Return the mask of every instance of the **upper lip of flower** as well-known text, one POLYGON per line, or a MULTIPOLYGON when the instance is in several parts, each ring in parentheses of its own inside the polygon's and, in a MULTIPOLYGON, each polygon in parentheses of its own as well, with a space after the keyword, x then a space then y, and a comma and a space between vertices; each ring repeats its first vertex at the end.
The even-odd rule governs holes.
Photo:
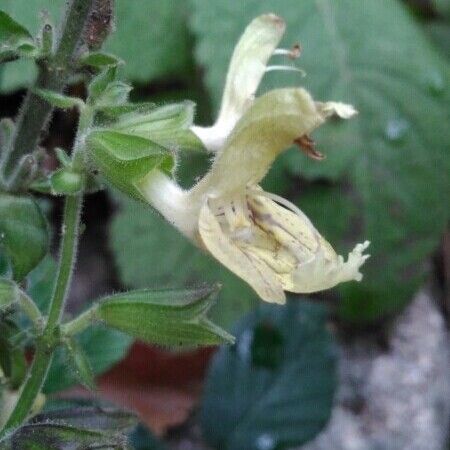
POLYGON ((221 150, 227 137, 240 119, 251 106, 254 100, 257 89, 265 73, 274 70, 294 70, 304 73, 299 69, 292 66, 282 65, 268 66, 269 59, 274 55, 284 55, 291 59, 297 58, 300 54, 300 46, 296 45, 291 49, 276 49, 283 36, 286 28, 284 20, 274 14, 265 14, 254 19, 247 27, 234 50, 228 70, 219 113, 216 122, 210 127, 193 126, 192 130, 202 141, 208 150, 213 152, 221 150))

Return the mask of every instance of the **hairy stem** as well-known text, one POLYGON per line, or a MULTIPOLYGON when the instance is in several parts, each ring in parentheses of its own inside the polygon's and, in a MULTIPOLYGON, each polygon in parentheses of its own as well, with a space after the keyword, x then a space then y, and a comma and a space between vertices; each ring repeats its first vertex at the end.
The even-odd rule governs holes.
POLYGON ((99 320, 98 315, 97 317, 99 304, 95 304, 90 308, 85 311, 77 317, 61 326, 61 331, 62 335, 69 336, 73 336, 80 333, 93 324, 99 320))
MULTIPOLYGON (((69 77, 74 55, 86 24, 94 0, 71 0, 68 7, 63 28, 54 57, 47 61, 42 61, 39 65, 38 77, 35 84, 36 88, 46 89, 56 92, 62 92, 69 77)), ((14 168, 23 155, 32 152, 38 145, 41 133, 47 126, 52 110, 51 105, 29 90, 16 122, 16 129, 10 147, 3 162, 3 177, 8 180, 14 172, 14 168)))
POLYGON ((62 239, 58 270, 53 294, 46 324, 43 333, 39 338, 33 362, 26 380, 21 389, 19 399, 5 425, 0 437, 8 431, 20 425, 26 418, 43 384, 52 359, 53 352, 59 340, 59 329, 58 324, 63 310, 63 306, 67 295, 76 255, 78 239, 80 216, 82 204, 82 195, 70 196, 66 198, 64 217, 62 228, 62 239))

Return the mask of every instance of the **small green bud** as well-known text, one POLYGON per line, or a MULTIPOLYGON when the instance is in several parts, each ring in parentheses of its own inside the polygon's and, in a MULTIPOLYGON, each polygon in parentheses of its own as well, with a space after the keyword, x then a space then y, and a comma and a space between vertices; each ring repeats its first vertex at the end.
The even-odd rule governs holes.
POLYGON ((109 130, 97 130, 90 133, 86 139, 86 144, 89 156, 94 165, 109 182, 133 198, 143 199, 137 185, 146 175, 154 169, 158 169, 170 174, 174 166, 173 154, 166 148, 150 140, 141 137, 109 130))
POLYGON ((84 187, 85 178, 84 175, 75 171, 69 167, 65 167, 56 171, 51 175, 50 180, 52 192, 55 194, 68 195, 74 195, 80 192, 84 187))
POLYGON ((42 37, 42 55, 45 56, 51 55, 53 52, 53 28, 51 24, 49 23, 45 23, 42 29, 41 35, 42 37))

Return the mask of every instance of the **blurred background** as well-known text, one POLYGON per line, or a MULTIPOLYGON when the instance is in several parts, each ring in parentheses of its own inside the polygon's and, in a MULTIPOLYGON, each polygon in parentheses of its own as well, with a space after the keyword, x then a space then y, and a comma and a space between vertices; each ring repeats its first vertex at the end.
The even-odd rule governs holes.
MULTIPOLYGON (((358 242, 370 240, 372 257, 363 268, 364 280, 307 298, 292 298, 287 308, 262 307, 254 292, 242 281, 195 248, 151 210, 109 189, 86 198, 83 220, 86 225, 82 238, 75 282, 69 309, 75 312, 100 295, 127 288, 195 285, 207 281, 220 281, 224 287, 211 315, 215 322, 238 334, 238 343, 234 349, 206 349, 177 353, 132 342, 120 333, 96 329, 80 337, 100 378, 98 395, 134 409, 155 434, 171 448, 186 449, 216 448, 250 450, 242 436, 252 435, 252 449, 267 450, 305 443, 309 449, 446 449, 450 409, 450 363, 447 329, 449 313, 450 237, 447 230, 450 207, 449 106, 450 0, 247 0, 241 3, 224 0, 116 0, 115 31, 104 48, 125 60, 121 75, 133 84, 132 100, 165 104, 191 98, 197 105, 197 124, 211 124, 217 113, 231 51, 248 22, 261 13, 274 12, 287 20, 287 31, 281 46, 301 45, 303 52, 295 64, 306 72, 305 77, 289 72, 268 72, 258 93, 277 86, 305 86, 316 99, 349 102, 361 112, 355 120, 331 123, 313 134, 319 150, 327 156, 323 162, 311 161, 295 149, 288 150, 277 160, 263 184, 265 189, 290 199, 305 212, 341 255, 358 242), (282 426, 276 408, 290 394, 296 404, 282 426), (264 397, 268 373, 278 390, 264 397), (296 313, 303 319, 303 329, 289 320, 296 313), (250 352, 253 357, 239 368, 239 357, 250 352)), ((35 71, 31 62, 21 61, 0 66, 0 117, 15 117, 35 71)), ((60 0, 0 0, 0 6, 35 33, 48 16, 57 25, 64 1, 60 0)), ((70 149, 77 118, 76 112, 56 112, 44 140, 48 170, 56 168, 55 147, 70 149)), ((176 177, 188 187, 209 167, 207 156, 190 154, 183 156, 176 177)), ((54 271, 54 262, 49 258, 31 274, 33 290, 45 301, 54 271)), ((64 372, 64 355, 58 355, 45 389, 52 394, 71 387, 75 380, 64 372)), ((49 216, 57 249, 61 204, 42 197, 40 201, 49 216)), ((142 431, 140 449, 165 448, 142 431)), ((84 84, 74 79, 69 94, 84 96, 84 84)), ((70 394, 86 394, 79 388, 71 388, 70 394)))

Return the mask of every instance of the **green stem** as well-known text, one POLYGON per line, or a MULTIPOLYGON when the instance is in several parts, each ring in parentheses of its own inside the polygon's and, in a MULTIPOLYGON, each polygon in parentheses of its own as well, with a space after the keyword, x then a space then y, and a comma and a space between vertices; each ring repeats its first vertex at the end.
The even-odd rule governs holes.
MULTIPOLYGON (((42 61, 39 66, 39 71, 35 87, 56 92, 62 92, 68 80, 74 55, 83 32, 94 0, 71 0, 68 8, 62 33, 54 57, 47 61, 42 61)), ((53 107, 47 102, 29 90, 17 119, 17 124, 10 148, 2 164, 3 176, 8 182, 16 165, 23 155, 32 152, 37 146, 42 132, 47 126, 53 107)))
POLYGON ((83 331, 91 325, 99 320, 97 315, 98 305, 97 303, 90 308, 85 311, 77 317, 61 326, 61 334, 65 336, 73 336, 83 331))
POLYGON ((59 323, 68 291, 76 256, 78 240, 80 216, 82 204, 82 195, 66 197, 62 234, 61 250, 56 281, 46 324, 43 333, 38 340, 35 355, 29 373, 20 393, 17 403, 0 434, 0 438, 10 430, 20 425, 26 418, 34 402, 42 387, 52 360, 53 352, 59 341, 59 323))

